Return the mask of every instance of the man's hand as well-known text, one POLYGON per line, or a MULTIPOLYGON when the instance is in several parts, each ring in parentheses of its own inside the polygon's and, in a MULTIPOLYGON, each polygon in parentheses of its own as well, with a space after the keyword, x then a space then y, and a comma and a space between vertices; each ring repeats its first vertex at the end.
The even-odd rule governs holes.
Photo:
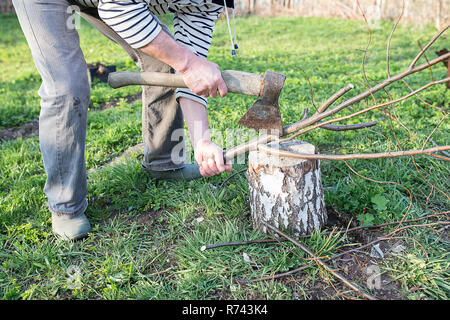
POLYGON ((225 164, 223 157, 223 149, 213 143, 209 140, 202 139, 204 140, 199 140, 194 148, 194 156, 196 160, 200 167, 200 174, 205 177, 208 177, 223 173, 224 171, 231 172, 232 170, 232 164, 225 164))
POLYGON ((227 93, 228 89, 226 84, 223 79, 218 65, 207 60, 201 57, 194 56, 190 58, 186 68, 180 71, 188 88, 195 94, 207 97, 215 98, 218 92, 221 97, 224 97, 227 93))
POLYGON ((182 74, 187 87, 195 94, 207 97, 216 97, 218 91, 222 98, 227 94, 227 87, 221 75, 220 69, 216 64, 196 55, 188 48, 179 44, 165 32, 161 31, 146 47, 139 48, 145 53, 152 56, 161 61, 169 65, 182 74))

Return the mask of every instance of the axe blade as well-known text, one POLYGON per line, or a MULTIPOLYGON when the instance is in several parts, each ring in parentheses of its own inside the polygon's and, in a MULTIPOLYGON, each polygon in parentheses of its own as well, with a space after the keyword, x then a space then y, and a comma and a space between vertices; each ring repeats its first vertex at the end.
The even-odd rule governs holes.
POLYGON ((269 103, 262 98, 259 98, 253 105, 244 115, 238 122, 240 125, 257 130, 277 131, 279 136, 282 131, 282 123, 280 110, 278 105, 274 105, 269 103))
POLYGON ((282 132, 282 123, 278 100, 285 82, 286 76, 277 72, 266 71, 262 84, 259 97, 253 105, 238 122, 241 125, 258 130, 271 130, 275 135, 277 130, 279 136, 282 132))

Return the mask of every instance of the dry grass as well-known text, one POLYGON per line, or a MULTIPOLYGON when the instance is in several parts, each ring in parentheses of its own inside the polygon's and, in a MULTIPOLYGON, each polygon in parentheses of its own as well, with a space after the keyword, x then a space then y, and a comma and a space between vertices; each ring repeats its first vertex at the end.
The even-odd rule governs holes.
MULTIPOLYGON (((326 17, 352 19, 361 19, 361 12, 358 6, 358 0, 236 0, 236 4, 237 12, 243 14, 254 14, 267 16, 286 15, 309 17, 326 17)), ((450 21, 450 1, 446 0, 419 0, 413 1, 409 0, 405 0, 405 13, 403 21, 417 24, 432 23, 439 29, 450 21)), ((360 5, 371 23, 380 20, 395 20, 401 12, 402 8, 402 1, 372 0, 359 0, 360 5)))

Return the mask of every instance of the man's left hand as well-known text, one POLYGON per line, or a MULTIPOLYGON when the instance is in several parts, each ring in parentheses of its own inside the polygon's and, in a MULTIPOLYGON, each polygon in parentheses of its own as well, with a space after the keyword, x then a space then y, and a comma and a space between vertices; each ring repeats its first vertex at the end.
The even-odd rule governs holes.
POLYGON ((200 174, 205 177, 208 177, 223 173, 224 171, 231 172, 232 170, 232 164, 225 164, 223 156, 223 149, 213 143, 209 140, 199 140, 194 149, 194 156, 200 168, 200 174))

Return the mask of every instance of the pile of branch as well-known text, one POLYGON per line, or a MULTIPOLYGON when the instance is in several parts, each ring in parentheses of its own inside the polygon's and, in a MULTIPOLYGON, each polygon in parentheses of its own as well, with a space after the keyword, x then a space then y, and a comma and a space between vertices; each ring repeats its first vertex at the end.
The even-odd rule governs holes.
MULTIPOLYGON (((284 126, 280 135, 274 134, 264 134, 257 138, 226 151, 225 159, 230 160, 241 154, 255 150, 259 150, 279 156, 306 159, 336 160, 367 159, 421 155, 429 155, 450 162, 450 158, 436 154, 450 150, 450 145, 433 147, 428 149, 423 148, 419 150, 413 150, 377 153, 334 155, 324 154, 303 154, 279 150, 272 146, 292 140, 306 133, 319 128, 336 131, 355 130, 366 128, 376 125, 376 122, 370 122, 353 125, 336 125, 335 123, 350 119, 377 109, 395 104, 415 96, 420 97, 418 93, 438 84, 443 84, 450 81, 450 77, 438 80, 433 80, 415 91, 407 84, 404 78, 416 73, 430 68, 438 63, 450 60, 450 51, 423 64, 416 66, 418 61, 439 37, 450 28, 450 23, 440 31, 417 55, 406 70, 395 75, 390 76, 385 80, 369 88, 365 91, 341 103, 333 108, 329 109, 339 98, 355 87, 351 83, 334 94, 318 108, 312 116, 308 116, 308 109, 304 114, 303 120, 284 126), (348 115, 337 117, 327 120, 326 119, 334 116, 339 112, 371 96, 375 93, 400 80, 404 82, 410 90, 408 94, 396 99, 391 99, 386 102, 373 105, 348 115)), ((444 120, 448 114, 444 109, 444 120)), ((426 142, 430 140, 431 134, 426 142)))

